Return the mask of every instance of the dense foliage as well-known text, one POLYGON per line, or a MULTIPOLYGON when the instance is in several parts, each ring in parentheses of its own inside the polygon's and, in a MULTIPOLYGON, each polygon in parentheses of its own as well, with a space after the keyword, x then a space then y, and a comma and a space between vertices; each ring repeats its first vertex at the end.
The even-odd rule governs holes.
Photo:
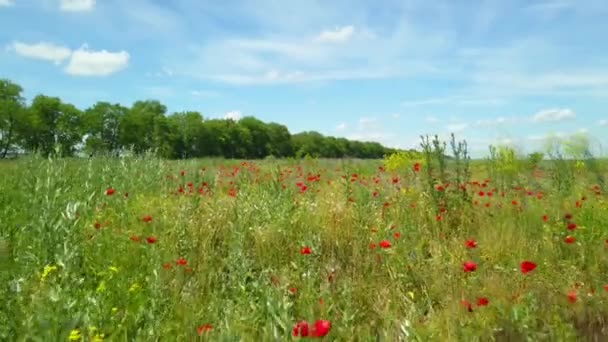
POLYGON ((117 155, 129 151, 139 154, 152 152, 161 157, 174 159, 204 157, 216 157, 258 159, 269 156, 280 157, 330 157, 381 158, 392 151, 375 142, 361 142, 324 136, 316 132, 305 132, 292 135, 284 125, 263 122, 253 117, 245 117, 237 121, 229 119, 205 119, 199 112, 183 112, 167 115, 167 108, 157 100, 136 101, 130 108, 106 102, 99 102, 83 111, 55 97, 37 95, 28 106, 23 98, 21 86, 8 80, 0 80, 0 159, 18 151, 30 151, 39 153, 44 156, 55 155, 66 157, 82 152, 88 155, 117 155))

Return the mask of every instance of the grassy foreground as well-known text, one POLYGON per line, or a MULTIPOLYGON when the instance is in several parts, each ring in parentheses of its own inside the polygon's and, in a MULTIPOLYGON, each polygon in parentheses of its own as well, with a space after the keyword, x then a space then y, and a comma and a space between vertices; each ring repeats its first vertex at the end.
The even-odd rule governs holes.
POLYGON ((0 340, 63 341, 137 340, 280 341, 319 337, 331 341, 572 340, 606 340, 608 336, 608 201, 592 174, 579 167, 568 190, 558 189, 559 181, 550 181, 548 170, 510 175, 518 186, 504 186, 486 172, 484 162, 474 166, 472 179, 457 183, 453 174, 434 176, 425 163, 389 173, 379 161, 272 161, 246 162, 211 160, 171 161, 144 159, 45 160, 30 158, 0 164, 0 340))

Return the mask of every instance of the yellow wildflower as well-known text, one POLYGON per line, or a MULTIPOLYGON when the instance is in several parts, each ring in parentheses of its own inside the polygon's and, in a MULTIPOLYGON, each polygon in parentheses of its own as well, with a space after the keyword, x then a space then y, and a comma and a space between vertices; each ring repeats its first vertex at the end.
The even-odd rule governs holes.
POLYGON ((51 265, 46 265, 43 270, 42 276, 41 277, 41 281, 44 282, 49 275, 53 272, 57 271, 57 266, 51 265))
POLYGON ((114 307, 111 309, 112 314, 116 314, 118 310, 118 308, 114 307))
POLYGON ((69 339, 71 341, 81 341, 82 339, 82 337, 80 331, 77 329, 75 329, 70 332, 69 339))
POLYGON ((119 272, 118 271, 118 268, 114 266, 110 266, 109 269, 111 271, 115 273, 119 272))
POLYGON ((95 334, 92 340, 94 342, 100 342, 104 340, 105 334, 101 333, 97 333, 99 334, 95 334))

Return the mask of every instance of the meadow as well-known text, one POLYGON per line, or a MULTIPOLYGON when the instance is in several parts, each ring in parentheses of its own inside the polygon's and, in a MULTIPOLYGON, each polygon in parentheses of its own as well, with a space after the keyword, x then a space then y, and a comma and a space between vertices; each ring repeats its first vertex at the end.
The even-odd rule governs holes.
POLYGON ((273 159, 253 161, 213 159, 171 161, 150 157, 71 159, 48 159, 33 156, 0 163, 0 340, 23 341, 195 341, 278 341, 320 339, 335 341, 441 341, 606 340, 608 336, 608 204, 603 183, 607 165, 591 160, 553 160, 530 164, 526 160, 494 159, 470 162, 465 158, 446 158, 429 150, 418 159, 357 160, 273 159))

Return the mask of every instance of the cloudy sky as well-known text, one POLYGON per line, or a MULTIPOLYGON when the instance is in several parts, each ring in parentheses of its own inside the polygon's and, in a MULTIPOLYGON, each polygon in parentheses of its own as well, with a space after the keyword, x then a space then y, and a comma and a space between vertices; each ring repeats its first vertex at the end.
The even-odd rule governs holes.
POLYGON ((604 43, 608 34, 608 2, 604 0, 439 0, 433 1, 419 0, 247 0, 0 0, 0 76, 22 84, 28 99, 39 93, 60 97, 84 109, 100 99, 129 105, 139 99, 159 99, 172 111, 199 110, 206 117, 237 117, 248 115, 285 124, 293 132, 316 130, 325 134, 380 142, 393 147, 416 147, 420 134, 453 132, 467 140, 476 154, 483 155, 491 143, 509 143, 526 150, 539 146, 546 134, 567 135, 585 131, 599 143, 608 144, 608 46, 604 43))

